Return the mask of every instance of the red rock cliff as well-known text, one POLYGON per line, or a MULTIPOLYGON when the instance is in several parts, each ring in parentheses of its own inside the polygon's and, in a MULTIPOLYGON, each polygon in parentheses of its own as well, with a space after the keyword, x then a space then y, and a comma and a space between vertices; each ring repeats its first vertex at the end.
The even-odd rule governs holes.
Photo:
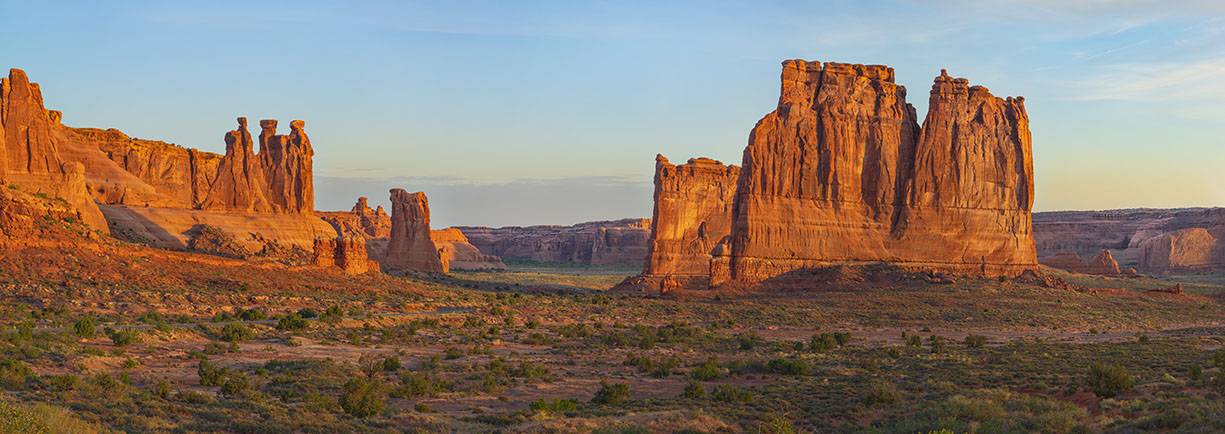
POLYGON ((458 227, 469 240, 484 253, 497 256, 505 260, 527 260, 536 262, 641 267, 647 256, 650 219, 623 219, 623 220, 587 222, 569 226, 547 225, 520 227, 516 226, 495 228, 466 226, 458 227))
POLYGON ((431 239, 429 207, 425 194, 420 192, 411 193, 399 188, 390 190, 390 200, 392 204, 392 222, 390 238, 386 253, 382 263, 384 269, 444 273, 448 271, 443 265, 437 248, 431 239))
POLYGON ((291 132, 288 136, 276 134, 277 120, 261 120, 260 150, 259 159, 267 178, 269 192, 268 197, 277 212, 294 213, 313 212, 313 177, 312 158, 314 153, 309 139, 304 130, 304 122, 300 120, 291 121, 291 132))
MULTIPOLYGON (((712 266, 716 267, 716 275, 725 269, 726 264, 711 262, 717 258, 724 263, 730 251, 730 240, 737 181, 740 175, 740 167, 705 158, 691 159, 686 164, 674 165, 661 155, 656 156, 655 191, 649 253, 643 276, 659 281, 649 283, 664 291, 670 286, 706 287, 711 285, 712 266)), ((719 275, 715 281, 722 280, 727 276, 719 275)))

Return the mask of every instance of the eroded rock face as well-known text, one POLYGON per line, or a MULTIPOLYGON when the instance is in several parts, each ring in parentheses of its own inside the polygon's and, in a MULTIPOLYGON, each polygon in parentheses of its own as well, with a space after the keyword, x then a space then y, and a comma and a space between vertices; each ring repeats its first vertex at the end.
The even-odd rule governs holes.
POLYGON ((650 279, 650 285, 666 290, 681 286, 692 287, 707 287, 712 285, 712 266, 715 269, 714 285, 729 279, 727 265, 733 216, 733 204, 741 168, 705 158, 690 159, 686 164, 672 165, 664 156, 658 155, 656 159, 655 190, 649 254, 643 275, 650 279))
POLYGON ((1060 252, 1068 251, 1086 255, 1108 248, 1122 268, 1135 268, 1146 273, 1162 273, 1181 270, 1225 269, 1225 225, 1225 208, 1188 208, 1184 209, 1141 209, 1098 211, 1072 211, 1035 213, 1034 228, 1040 262, 1049 266, 1067 269, 1054 258, 1060 252))
POLYGON ((269 193, 268 197, 274 209, 280 212, 291 213, 313 212, 313 175, 312 158, 314 154, 310 141, 304 130, 304 121, 298 120, 291 121, 291 133, 287 135, 276 135, 277 120, 261 120, 260 151, 259 156, 261 165, 267 177, 269 193))
POLYGON ((400 188, 390 190, 390 199, 392 206, 392 223, 390 237, 386 253, 382 263, 384 269, 444 273, 448 271, 443 265, 437 248, 431 238, 428 200, 423 192, 410 193, 400 188))
POLYGON ((1090 260, 1086 262, 1078 253, 1069 251, 1061 252, 1045 260, 1043 264, 1049 266, 1077 273, 1103 275, 1118 275, 1123 274, 1119 264, 1114 258, 1112 254, 1109 250, 1102 250, 1090 260))
POLYGON ((431 239, 438 249, 444 270, 499 270, 508 268, 499 257, 482 253, 476 246, 472 245, 462 232, 455 227, 431 231, 431 239))
POLYGON ((613 221, 587 222, 569 226, 548 225, 519 227, 515 226, 496 228, 462 226, 457 228, 484 253, 497 256, 505 260, 524 260, 536 262, 587 265, 625 266, 640 267, 645 261, 649 244, 650 219, 624 219, 613 221))
POLYGON ((368 259, 364 237, 353 235, 342 235, 336 238, 324 238, 316 239, 314 243, 314 265, 322 267, 335 267, 347 274, 354 275, 361 274, 371 271, 378 271, 378 263, 368 259))
MULTIPOLYGON (((746 147, 734 198, 729 249, 720 249, 730 258, 726 267, 721 258, 711 257, 707 266, 718 283, 727 278, 747 285, 783 276, 790 272, 833 265, 884 262, 910 268, 991 275, 1014 275, 1036 267, 1031 215, 1033 188, 1031 139, 1022 98, 995 98, 984 88, 942 72, 931 88, 929 114, 920 128, 914 108, 906 102, 906 89, 896 84, 891 67, 790 60, 783 63, 778 107, 756 123, 746 147)), ((671 260, 677 270, 701 270, 704 257, 687 256, 671 242, 690 238, 672 233, 660 233, 653 248, 685 257, 671 260)), ((672 222, 665 212, 654 223, 654 228, 690 228, 694 214, 677 213, 672 222)), ((672 206, 656 204, 657 212, 672 206)))
POLYGON ((44 175, 62 173, 62 165, 53 128, 58 125, 60 118, 58 112, 53 115, 44 108, 42 93, 38 84, 30 82, 25 72, 15 68, 10 70, 8 78, 0 79, 0 122, 2 126, 5 163, 2 167, 5 173, 44 175))
POLYGON ((229 210, 262 213, 273 212, 273 207, 265 194, 267 184, 262 166, 253 148, 254 142, 248 130, 246 117, 238 117, 238 129, 229 132, 225 135, 226 151, 225 156, 219 162, 218 175, 201 205, 201 209, 216 210, 229 210))

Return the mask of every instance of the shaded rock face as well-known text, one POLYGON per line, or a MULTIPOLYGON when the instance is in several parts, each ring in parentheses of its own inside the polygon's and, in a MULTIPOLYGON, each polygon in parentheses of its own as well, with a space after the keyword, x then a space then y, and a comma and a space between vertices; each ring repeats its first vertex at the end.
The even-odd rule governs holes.
POLYGON ((613 221, 587 222, 569 226, 550 225, 494 228, 462 226, 458 228, 481 252, 499 257, 505 260, 523 260, 537 262, 579 265, 620 266, 641 267, 646 258, 649 244, 650 219, 624 219, 613 221))
POLYGON ((43 104, 43 99, 39 85, 30 82, 24 71, 11 69, 8 78, 0 78, 0 180, 34 194, 45 195, 65 200, 76 217, 94 229, 105 233, 109 232, 105 219, 87 190, 84 166, 79 162, 64 160, 59 151, 60 137, 57 133, 62 127, 60 123, 62 116, 60 112, 47 110, 43 104))
POLYGON ((267 184, 264 175, 263 168, 253 148, 253 141, 247 127, 247 119, 241 116, 238 120, 239 128, 225 134, 226 152, 219 163, 217 176, 200 208, 210 210, 226 210, 262 213, 273 212, 273 207, 265 194, 267 184))
POLYGON ((347 236, 342 235, 336 238, 321 238, 315 240, 313 249, 314 257, 314 265, 322 267, 335 267, 347 274, 354 275, 361 274, 371 271, 378 271, 378 263, 368 259, 364 237, 351 235, 347 236))
POLYGON ((287 135, 276 135, 277 120, 261 120, 260 151, 260 163, 268 179, 269 198, 275 211, 289 213, 300 213, 313 211, 313 177, 312 158, 314 154, 310 141, 304 130, 304 121, 296 120, 291 122, 291 133, 287 135))
POLYGON ((380 238, 389 237, 391 230, 391 218, 385 211, 381 205, 372 210, 368 205, 368 199, 365 197, 359 197, 357 202, 354 206, 351 211, 357 218, 362 231, 369 237, 380 238))
MULTIPOLYGON (((928 115, 920 128, 914 108, 906 102, 906 89, 894 83, 894 71, 889 67, 789 60, 783 63, 778 107, 755 125, 744 153, 734 198, 727 266, 713 256, 709 266, 716 285, 726 280, 752 284, 800 270, 836 265, 884 262, 911 268, 993 275, 1015 275, 1036 266, 1031 214, 1033 191, 1031 138, 1022 98, 995 98, 984 88, 942 72, 932 85, 928 115)), ((653 248, 662 252, 676 251, 674 234, 661 234, 653 248)), ((686 273, 702 269, 702 256, 674 262, 686 273)), ((683 227, 692 216, 677 212, 678 222, 655 221, 655 228, 683 227)), ((675 207, 656 203, 657 212, 675 207)), ((666 211, 658 219, 670 218, 666 211)))
POLYGON ((389 242, 382 264, 384 269, 444 273, 448 271, 442 262, 437 248, 431 239, 429 208, 428 201, 424 193, 420 192, 411 193, 399 188, 390 190, 390 201, 392 205, 392 224, 389 242))
POLYGON ((1071 211, 1036 213, 1034 219, 1034 229, 1040 263, 1066 269, 1056 258, 1061 252, 1074 252, 1081 255, 1108 249, 1122 268, 1133 267, 1143 272, 1160 273, 1182 270, 1225 269, 1225 208, 1190 208, 1186 209, 1138 209, 1099 211, 1071 211))
POLYGON ((712 270, 715 284, 727 280, 734 198, 740 171, 740 167, 705 158, 690 159, 686 164, 674 165, 661 155, 656 157, 655 191, 649 253, 643 276, 651 280, 650 285, 666 290, 681 286, 700 287, 712 285, 712 270))
POLYGON ((1042 263, 1045 265, 1077 273, 1103 275, 1116 275, 1123 274, 1120 266, 1109 250, 1102 250, 1089 261, 1085 261, 1078 253, 1069 251, 1061 252, 1049 258, 1042 263))
POLYGON ((431 231, 431 239, 438 249, 443 268, 449 270, 499 270, 508 268, 499 257, 482 253, 476 246, 472 245, 464 234, 456 227, 431 231))

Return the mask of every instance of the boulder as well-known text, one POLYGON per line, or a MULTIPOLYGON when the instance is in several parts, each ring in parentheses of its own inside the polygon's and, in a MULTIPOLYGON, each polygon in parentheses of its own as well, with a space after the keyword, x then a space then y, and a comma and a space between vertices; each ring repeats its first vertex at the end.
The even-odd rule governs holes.
POLYGON ((314 265, 322 267, 335 267, 347 274, 354 275, 361 274, 371 271, 378 271, 378 263, 368 259, 366 251, 365 240, 362 236, 348 235, 342 235, 335 238, 320 238, 315 240, 313 248, 314 258, 314 265))

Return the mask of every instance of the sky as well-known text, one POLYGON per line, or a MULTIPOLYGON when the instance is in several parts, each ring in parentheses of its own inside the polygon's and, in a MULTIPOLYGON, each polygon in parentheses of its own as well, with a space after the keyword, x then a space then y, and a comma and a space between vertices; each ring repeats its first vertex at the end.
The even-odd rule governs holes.
POLYGON ((660 152, 676 162, 703 155, 737 165, 753 124, 777 105, 780 62, 790 58, 892 65, 922 119, 932 78, 943 68, 1001 96, 1025 95, 1033 132, 1037 210, 1225 206, 1225 1, 1067 0, 726 1, 385 1, 338 2, 117 1, 41 2, 0 0, 0 67, 21 67, 42 85, 48 108, 63 110, 65 124, 80 127, 114 127, 132 135, 220 153, 235 117, 303 119, 315 148, 316 208, 348 209, 359 195, 384 205, 391 186, 428 193, 435 226, 562 224, 650 215, 654 156, 660 152))

